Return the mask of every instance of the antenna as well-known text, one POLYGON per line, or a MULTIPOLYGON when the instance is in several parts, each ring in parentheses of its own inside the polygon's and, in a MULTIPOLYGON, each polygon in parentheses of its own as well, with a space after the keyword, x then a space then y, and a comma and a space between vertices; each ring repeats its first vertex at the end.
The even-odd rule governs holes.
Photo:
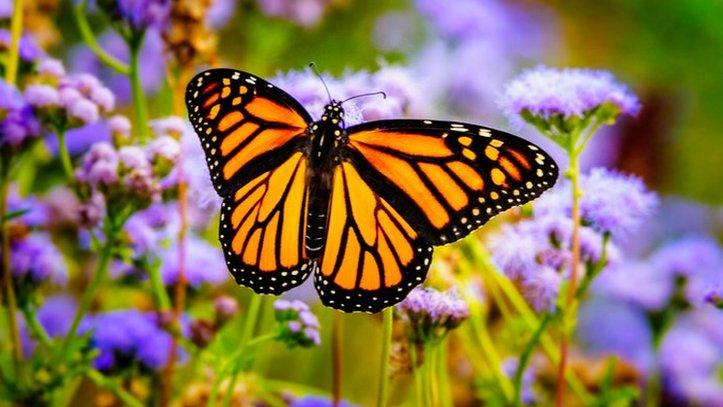
POLYGON ((350 100, 351 100, 362 97, 378 95, 382 95, 385 100, 387 96, 385 92, 381 91, 377 91, 377 92, 364 93, 350 97, 340 102, 342 104, 350 100))
POLYGON ((319 78, 323 85, 325 89, 329 99, 330 103, 332 102, 332 99, 328 88, 322 76, 318 70, 315 63, 311 62, 310 64, 309 62, 309 66, 316 75, 319 78))

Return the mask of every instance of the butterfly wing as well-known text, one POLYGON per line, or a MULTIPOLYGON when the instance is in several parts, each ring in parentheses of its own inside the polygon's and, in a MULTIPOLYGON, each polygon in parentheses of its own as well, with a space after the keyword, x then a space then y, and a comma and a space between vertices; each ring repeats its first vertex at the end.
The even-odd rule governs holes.
POLYGON ((199 73, 190 81, 186 91, 186 101, 190 120, 200 138, 211 173, 212 182, 220 196, 227 197, 238 188, 263 173, 278 166, 307 143, 306 128, 312 120, 309 114, 293 97, 266 81, 248 73, 231 69, 214 69, 199 73))
POLYGON ((479 227, 495 215, 509 208, 532 200, 555 183, 558 176, 558 169, 552 158, 537 146, 523 139, 501 131, 470 124, 427 120, 386 120, 364 123, 347 129, 349 141, 345 152, 370 188, 402 214, 423 240, 433 245, 446 244, 460 239, 479 227))
POLYGON ((306 157, 300 152, 296 152, 276 168, 262 173, 225 198, 222 205, 219 236, 229 269, 239 284, 246 286, 261 294, 279 294, 302 283, 306 278, 312 269, 313 260, 307 258, 304 246, 304 236, 308 188, 306 178, 306 157))
POLYGON ((400 301, 413 288, 424 280, 432 258, 432 248, 390 202, 376 193, 351 162, 343 161, 334 167, 332 178, 332 188, 324 248, 315 273, 315 286, 323 303, 327 306, 348 312, 360 311, 377 312, 400 301))
POLYGON ((228 267, 238 283, 249 287, 258 293, 280 293, 302 283, 310 272, 312 263, 306 256, 303 239, 305 229, 307 196, 306 157, 303 152, 307 146, 306 127, 313 120, 303 107, 285 92, 260 78, 244 72, 230 69, 215 69, 199 73, 187 86, 186 99, 190 119, 201 140, 216 191, 223 197, 219 234, 228 267))

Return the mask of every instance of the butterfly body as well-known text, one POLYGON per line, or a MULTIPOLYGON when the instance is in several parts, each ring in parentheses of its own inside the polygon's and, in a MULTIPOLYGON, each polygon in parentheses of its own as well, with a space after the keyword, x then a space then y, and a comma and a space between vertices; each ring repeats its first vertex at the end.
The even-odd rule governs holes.
POLYGON ((306 248, 308 257, 315 260, 320 256, 324 241, 332 183, 333 166, 339 161, 341 148, 345 143, 344 136, 345 132, 343 119, 344 111, 339 102, 331 101, 325 108, 321 119, 311 124, 307 129, 310 147, 306 155, 309 161, 307 172, 307 181, 310 191, 309 207, 307 219, 306 248))
POLYGON ((552 158, 534 144, 504 132, 467 123, 425 120, 381 120, 345 127, 342 103, 331 101, 315 121, 299 102, 277 87, 249 73, 228 69, 218 69, 199 73, 188 85, 186 97, 190 119, 201 140, 215 189, 224 198, 220 218, 219 238, 230 271, 238 283, 264 294, 279 294, 301 284, 312 273, 316 290, 325 305, 348 312, 359 311, 376 312, 403 299, 410 290, 424 281, 431 262, 434 245, 448 244, 467 235, 500 212, 533 199, 555 183, 559 172, 552 158))

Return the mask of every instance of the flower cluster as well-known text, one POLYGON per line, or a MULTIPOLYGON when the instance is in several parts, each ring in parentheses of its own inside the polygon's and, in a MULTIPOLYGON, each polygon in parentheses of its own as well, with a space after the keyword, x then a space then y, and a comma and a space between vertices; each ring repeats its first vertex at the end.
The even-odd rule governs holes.
POLYGON ((454 113, 473 118, 494 116, 498 114, 493 101, 498 91, 513 72, 518 63, 528 59, 539 60, 556 45, 553 36, 555 22, 546 8, 540 6, 523 8, 513 3, 494 0, 489 1, 467 0, 444 2, 429 0, 415 0, 416 9, 429 21, 435 35, 416 57, 413 65, 416 76, 423 85, 425 96, 436 100, 454 113), (434 81, 425 80, 434 77, 434 81))
POLYGON ((448 332, 458 326, 469 317, 469 308, 466 302, 453 290, 442 292, 432 288, 418 287, 411 291, 407 297, 397 305, 397 309, 408 323, 408 338, 415 343, 425 343, 439 341, 445 337, 448 332))
MULTIPOLYGON (((76 178, 83 189, 88 192, 86 206, 98 208, 110 203, 115 206, 123 206, 129 203, 134 210, 143 209, 154 202, 159 202, 162 190, 161 182, 169 173, 175 164, 173 160, 177 160, 179 147, 175 139, 168 137, 160 137, 153 140, 148 146, 142 147, 131 145, 116 148, 112 143, 102 142, 92 145, 89 151, 84 155, 82 165, 76 170, 76 178)), ((88 212, 102 213, 102 209, 93 211, 89 208, 88 212)))
MULTIPOLYGON (((553 310, 559 290, 559 286, 571 267, 572 227, 569 184, 565 183, 544 194, 536 203, 533 218, 503 227, 501 231, 490 238, 490 246, 495 263, 510 278, 520 283, 526 297, 537 310, 553 310)), ((657 205, 658 200, 655 194, 648 191, 639 179, 603 169, 594 169, 580 177, 584 192, 580 204, 583 224, 580 230, 581 260, 587 273, 597 273, 620 260, 620 251, 614 243, 604 239, 608 235, 615 239, 622 239, 636 230, 645 219, 651 215, 657 205)))
MULTIPOLYGON (((627 175, 603 168, 595 168, 580 176, 580 184, 583 191, 580 204, 581 217, 584 224, 591 227, 600 232, 610 234, 613 238, 622 240, 640 227, 642 223, 652 215, 658 205, 658 198, 655 193, 648 191, 641 179, 632 175, 627 175)), ((535 216, 549 216, 560 215, 571 216, 570 183, 565 182, 542 196, 535 202, 535 216)))
POLYGON ((32 108, 22 97, 19 91, 14 86, 10 85, 3 81, 0 85, 0 146, 5 147, 18 148, 23 145, 26 141, 31 140, 40 136, 41 130, 39 122, 33 113, 32 108))
POLYGON ((27 235, 16 237, 11 241, 10 250, 11 267, 16 286, 26 289, 37 287, 46 282, 62 285, 66 283, 68 276, 67 268, 62 255, 53 243, 49 235, 41 232, 34 232, 27 235))
POLYGON ((88 74, 82 74, 66 75, 62 66, 57 60, 45 60, 38 69, 44 79, 40 82, 28 85, 23 92, 24 99, 34 109, 35 113, 50 131, 65 131, 73 128, 95 123, 99 120, 101 113, 110 113, 115 105, 115 98, 112 92, 93 76, 88 74))
POLYGON ((613 268, 600 278, 596 287, 601 293, 630 302, 646 310, 653 311, 661 310, 669 306, 672 302, 683 301, 690 305, 700 307, 709 303, 716 304, 716 298, 720 298, 720 272, 723 268, 723 250, 717 242, 710 237, 692 236, 674 241, 663 246, 646 259, 629 261, 613 268), (640 290, 643 285, 646 290, 640 290))
POLYGON ((98 6, 116 25, 119 32, 127 38, 143 33, 150 28, 162 31, 167 26, 170 14, 171 0, 97 0, 98 6))
MULTIPOLYGON (((36 318, 49 337, 53 338, 65 335, 70 327, 71 322, 77 306, 74 298, 64 294, 59 294, 45 298, 42 305, 37 311, 36 318)), ((26 325, 21 326, 21 337, 24 354, 28 356, 32 354, 35 348, 36 344, 26 325)))
POLYGON ((274 302, 275 318, 279 325, 279 339, 290 347, 300 346, 305 347, 318 346, 321 342, 319 331, 319 322, 317 318, 310 310, 307 304, 297 300, 289 301, 281 299, 274 302))
POLYGON ((92 347, 100 352, 94 361, 94 366, 99 370, 105 372, 116 372, 136 366, 149 371, 156 371, 165 366, 171 348, 172 338, 170 334, 161 328, 159 319, 156 314, 141 312, 137 310, 117 310, 91 316, 82 321, 80 332, 89 333, 92 347))
POLYGON ((637 97, 625 86, 617 82, 609 72, 586 69, 556 69, 540 66, 524 73, 507 86, 499 101, 499 105, 512 121, 518 123, 520 117, 539 127, 549 122, 558 123, 560 128, 569 127, 564 121, 575 119, 586 119, 593 114, 602 114, 601 120, 606 123, 621 114, 636 115, 640 108, 637 97))
MULTIPOLYGON (((421 115, 428 109, 422 90, 411 72, 400 66, 386 65, 372 73, 364 71, 350 72, 339 78, 323 74, 323 80, 335 100, 341 100, 365 93, 381 91, 386 96, 376 95, 355 99, 344 104, 346 125, 352 125, 365 121, 396 118, 421 115)), ((304 71, 290 71, 275 77, 270 81, 287 91, 304 105, 313 117, 319 118, 323 112, 323 106, 330 101, 321 80, 308 68, 304 71)))

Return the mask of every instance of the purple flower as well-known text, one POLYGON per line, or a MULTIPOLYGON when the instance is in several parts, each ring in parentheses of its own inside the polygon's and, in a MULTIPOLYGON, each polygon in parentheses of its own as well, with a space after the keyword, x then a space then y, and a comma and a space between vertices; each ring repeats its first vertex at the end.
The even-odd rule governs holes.
MULTIPOLYGON (((71 129, 66 131, 66 145, 70 154, 74 156, 87 152, 94 143, 101 142, 109 142, 112 140, 108 122, 104 120, 99 121, 79 127, 71 129)), ((45 141, 48 148, 53 154, 57 154, 58 150, 58 137, 54 134, 50 134, 46 137, 45 141)))
MULTIPOLYGON (((45 53, 30 34, 25 34, 21 36, 19 43, 19 56, 21 61, 29 63, 35 62, 46 55, 45 53)), ((0 29, 0 51, 7 50, 11 47, 11 33, 6 29, 0 29)))
MULTIPOLYGON (((341 100, 364 93, 382 91, 386 93, 386 99, 376 95, 355 99, 345 104, 345 124, 351 125, 370 120, 395 118, 421 115, 428 110, 428 101, 423 95, 419 82, 409 70, 400 66, 384 65, 377 72, 371 73, 363 71, 346 73, 343 77, 335 78, 328 75, 322 75, 334 99, 341 100)), ((303 71, 291 71, 275 77, 270 81, 286 90, 306 107, 313 117, 321 117, 324 105, 328 103, 328 97, 322 83, 310 69, 303 71)))
POLYGON ((23 215, 19 219, 24 224, 31 227, 36 227, 46 225, 48 224, 50 216, 49 211, 44 202, 43 202, 35 196, 31 195, 22 198, 18 193, 17 188, 11 187, 8 199, 8 206, 9 212, 20 211, 24 211, 23 215))
POLYGON ((67 280, 67 269, 62 255, 54 245, 49 235, 40 232, 36 232, 12 242, 10 247, 11 251, 11 266, 13 275, 16 280, 18 285, 24 285, 37 286, 47 281, 57 284, 65 284, 67 280))
POLYGON ((41 131, 39 122, 33 113, 32 107, 26 104, 15 86, 7 85, 4 81, 0 83, 0 145, 9 145, 13 147, 18 147, 28 140, 39 136, 41 131))
POLYGON ((61 61, 53 58, 47 57, 40 61, 36 68, 37 72, 42 75, 46 75, 52 77, 56 79, 60 79, 66 75, 66 71, 64 66, 61 61))
MULTIPOLYGON (((188 235, 186 241, 184 254, 184 275, 191 287, 198 287, 203 284, 208 284, 217 285, 227 281, 228 277, 227 272, 227 267, 221 251, 207 242, 193 235, 188 235)), ((180 253, 177 242, 168 248, 161 251, 160 256, 162 260, 161 271, 161 275, 165 285, 172 285, 176 283, 178 278, 180 253)))
POLYGON ((297 300, 289 301, 281 299, 274 302, 275 319, 278 323, 279 329, 279 339, 289 347, 299 346, 304 347, 318 346, 321 342, 319 331, 320 324, 316 316, 310 310, 307 304, 297 300))
POLYGON ((320 21, 324 14, 326 9, 331 2, 330 0, 256 0, 259 7, 265 14, 276 17, 280 17, 291 21, 299 25, 307 27, 315 25, 320 21))
MULTIPOLYGON (((334 405, 330 399, 319 396, 303 396, 305 397, 295 399, 290 405, 290 407, 333 407, 334 405)), ((339 404, 342 407, 354 407, 354 405, 344 401, 339 404)))
POLYGON ((581 117, 593 110, 604 105, 609 105, 615 108, 618 113, 635 115, 640 108, 638 100, 627 87, 617 82, 610 72, 585 69, 555 69, 541 66, 525 72, 507 86, 499 101, 499 105, 512 121, 519 122, 519 115, 527 114, 547 120, 553 116, 561 116, 565 118, 581 117))
MULTIPOLYGON (((656 194, 647 190, 641 179, 637 177, 623 174, 603 168, 594 168, 589 173, 582 176, 580 181, 583 192, 580 205, 582 220, 601 232, 609 233, 615 238, 622 239, 633 233, 654 211, 658 205, 658 198, 656 194)), ((551 214, 564 214, 571 217, 571 200, 570 183, 566 182, 545 194, 536 201, 535 210, 535 216, 543 216, 551 214)))
POLYGON ((233 17, 235 13, 237 5, 236 0, 212 0, 210 7, 207 9, 205 17, 205 24, 214 29, 220 29, 226 26, 233 17))
POLYGON ((630 304, 624 303, 614 299, 604 298, 595 298, 583 304, 580 312, 577 332, 583 346, 595 355, 616 354, 634 365, 643 372, 648 372, 653 365, 652 334, 644 311, 630 304))
POLYGON ((720 328, 721 319, 718 315, 716 320, 718 334, 717 338, 702 330, 697 326, 694 316, 687 316, 678 321, 674 327, 669 331, 663 340, 660 351, 660 357, 664 381, 673 393, 688 400, 693 403, 703 405, 723 405, 723 385, 720 381, 719 374, 723 357, 723 343, 721 339, 720 328))
POLYGON ((124 146, 118 150, 120 162, 123 168, 130 171, 135 170, 146 170, 150 168, 150 162, 149 162, 144 149, 138 146, 124 146))
POLYGON ((238 301, 234 298, 230 296, 226 295, 221 295, 214 300, 214 308, 216 315, 216 320, 219 325, 229 320, 238 314, 239 308, 238 301))
MULTIPOLYGON (((37 311, 37 318, 40 324, 51 338, 59 337, 66 334, 69 328, 77 306, 73 297, 62 294, 49 297, 44 300, 43 304, 37 311)), ((35 341, 31 338, 30 334, 23 319, 19 318, 20 320, 21 339, 23 351, 26 356, 30 356, 33 352, 36 345, 35 341)))
POLYGON ((84 124, 92 123, 97 121, 99 117, 99 110, 97 105, 86 99, 79 99, 72 104, 67 106, 68 112, 70 116, 79 120, 84 124))
POLYGON ((652 256, 650 260, 654 267, 659 270, 663 278, 673 279, 679 277, 685 277, 685 295, 689 302, 697 307, 708 303, 716 305, 716 299, 720 299, 723 279, 723 250, 713 238, 700 236, 691 236, 674 241, 663 246, 652 256))
POLYGON ((659 310, 665 306, 673 292, 673 281, 647 261, 629 261, 613 267, 601 274, 594 284, 594 289, 613 298, 626 301, 648 310, 659 310))
POLYGON ((409 323, 410 330, 408 334, 411 340, 420 343, 441 340, 449 330, 454 329, 469 317, 469 308, 466 302, 453 290, 442 292, 432 288, 424 287, 417 287, 411 291, 405 299, 396 306, 409 323))
POLYGON ((539 312, 547 311, 553 313, 560 288, 562 280, 562 275, 556 270, 550 267, 541 267, 535 272, 526 274, 522 281, 522 291, 524 296, 531 305, 539 312))
POLYGON ((12 15, 13 9, 14 9, 12 0, 0 0, 0 19, 9 19, 12 15))
POLYGON ((133 366, 138 366, 148 371, 157 371, 165 365, 168 358, 172 341, 171 335, 159 326, 159 320, 156 314, 141 312, 133 309, 112 311, 87 317, 82 323, 79 332, 90 332, 92 346, 100 352, 94 362, 94 367, 104 372, 117 372, 133 366))
POLYGON ((179 158, 181 150, 179 142, 174 138, 170 136, 161 136, 152 140, 149 146, 149 151, 152 161, 156 161, 159 159, 166 160, 171 164, 175 164, 179 158))
POLYGON ((25 101, 30 105, 37 108, 45 108, 58 106, 60 102, 60 97, 57 89, 48 85, 28 85, 23 94, 25 101))
MULTIPOLYGON (((527 365, 522 377, 521 390, 521 401, 525 404, 531 404, 535 402, 536 398, 533 390, 533 386, 535 381, 536 371, 531 365, 527 365)), ((506 359, 502 363, 502 369, 505 375, 512 379, 516 372, 518 364, 518 359, 511 357, 506 359)))
POLYGON ((132 30, 136 32, 143 32, 149 28, 153 28, 161 30, 167 26, 170 14, 171 3, 170 0, 98 0, 98 4, 103 11, 111 18, 126 25, 132 30))
POLYGON ((88 183, 94 187, 105 185, 112 185, 118 181, 118 167, 120 159, 118 153, 110 143, 104 142, 100 142, 92 145, 90 150, 84 157, 82 165, 77 171, 76 176, 79 181, 88 183))
POLYGON ((110 117, 107 121, 107 125, 113 134, 119 135, 125 137, 129 137, 131 130, 131 123, 129 119, 125 116, 121 115, 115 115, 110 117))

